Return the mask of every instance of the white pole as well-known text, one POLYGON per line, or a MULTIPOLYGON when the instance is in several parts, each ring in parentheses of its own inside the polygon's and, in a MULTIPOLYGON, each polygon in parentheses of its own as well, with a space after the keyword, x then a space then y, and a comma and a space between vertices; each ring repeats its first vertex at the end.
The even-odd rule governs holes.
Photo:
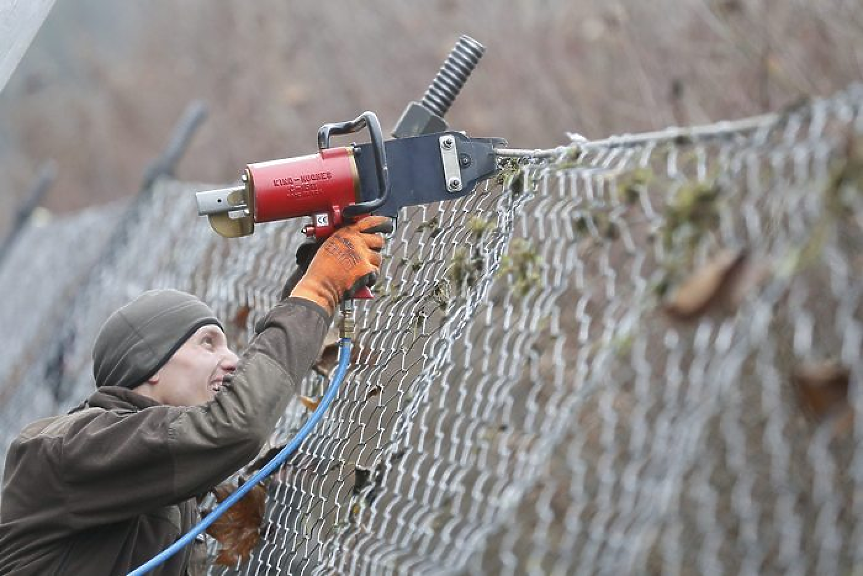
POLYGON ((0 93, 2 91, 54 4, 55 0, 0 0, 0 93))

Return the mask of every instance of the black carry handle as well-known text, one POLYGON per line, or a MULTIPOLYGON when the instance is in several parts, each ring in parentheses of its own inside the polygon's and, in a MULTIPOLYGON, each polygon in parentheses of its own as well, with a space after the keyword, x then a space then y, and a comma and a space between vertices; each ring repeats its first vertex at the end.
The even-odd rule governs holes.
POLYGON ((320 150, 330 148, 330 136, 335 135, 341 135, 357 132, 366 126, 370 133, 376 168, 377 177, 379 185, 379 194, 376 199, 347 206, 343 208, 343 214, 347 217, 355 217, 359 215, 371 213, 385 203, 389 196, 390 186, 386 156, 381 127, 377 117, 372 111, 367 111, 352 121, 324 124, 318 131, 318 146, 320 150))

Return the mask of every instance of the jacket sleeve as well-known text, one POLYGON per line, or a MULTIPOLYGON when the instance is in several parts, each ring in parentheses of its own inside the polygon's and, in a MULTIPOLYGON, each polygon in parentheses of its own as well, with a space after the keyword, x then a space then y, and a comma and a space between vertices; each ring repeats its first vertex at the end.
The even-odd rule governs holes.
POLYGON ((257 333, 229 382, 225 383, 212 401, 203 406, 187 407, 158 406, 127 414, 108 413, 87 425, 94 427, 67 436, 62 448, 62 469, 69 496, 67 506, 76 527, 108 523, 182 501, 202 493, 223 481, 255 456, 268 438, 291 398, 295 395, 296 386, 316 358, 331 319, 319 305, 297 298, 289 298, 276 306, 256 327, 257 333))

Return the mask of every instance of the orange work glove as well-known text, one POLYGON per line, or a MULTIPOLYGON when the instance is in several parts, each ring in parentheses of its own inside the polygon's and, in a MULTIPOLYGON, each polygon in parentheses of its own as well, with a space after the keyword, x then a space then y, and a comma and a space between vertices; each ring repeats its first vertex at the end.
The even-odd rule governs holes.
POLYGON ((345 296, 362 287, 373 284, 382 261, 380 251, 383 247, 384 239, 378 234, 392 232, 393 226, 390 218, 382 216, 369 216, 355 223, 339 229, 323 242, 311 262, 307 271, 291 293, 292 297, 304 298, 320 305, 332 316, 337 305, 345 296))

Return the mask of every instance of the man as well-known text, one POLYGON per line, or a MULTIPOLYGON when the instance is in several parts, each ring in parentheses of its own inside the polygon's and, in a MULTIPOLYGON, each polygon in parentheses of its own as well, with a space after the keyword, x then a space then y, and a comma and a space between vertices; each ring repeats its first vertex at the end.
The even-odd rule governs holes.
MULTIPOLYGON (((295 393, 295 386, 314 362, 336 307, 345 294, 370 281, 381 264, 382 237, 377 233, 392 231, 388 218, 370 217, 339 230, 322 244, 302 277, 256 327, 256 336, 241 359, 228 348, 223 329, 208 306, 190 294, 171 290, 150 291, 113 313, 103 326, 92 350, 97 391, 83 404, 66 415, 40 420, 26 427, 9 448, 0 509, 0 574, 60 574, 93 575, 127 574, 178 539, 198 521, 195 497, 220 483, 256 456, 295 393)), ((192 574, 200 564, 203 547, 200 543, 171 558, 153 574, 192 574)))

